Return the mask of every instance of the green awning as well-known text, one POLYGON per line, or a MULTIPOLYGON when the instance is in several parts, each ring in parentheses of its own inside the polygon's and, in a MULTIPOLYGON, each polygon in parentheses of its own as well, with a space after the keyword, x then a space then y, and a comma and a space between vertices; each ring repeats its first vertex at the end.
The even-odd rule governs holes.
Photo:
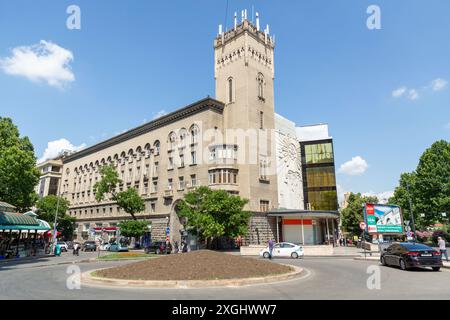
POLYGON ((28 230, 32 231, 37 230, 51 230, 50 228, 37 225, 0 225, 0 230, 28 230))
POLYGON ((17 225, 28 226, 35 226, 39 227, 39 223, 35 218, 25 215, 16 213, 0 212, 0 226, 6 226, 4 227, 17 225))

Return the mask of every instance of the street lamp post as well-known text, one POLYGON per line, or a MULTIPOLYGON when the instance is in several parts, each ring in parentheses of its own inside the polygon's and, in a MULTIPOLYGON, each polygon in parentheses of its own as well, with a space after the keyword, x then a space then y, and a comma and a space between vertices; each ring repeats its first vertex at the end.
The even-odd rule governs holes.
MULTIPOLYGON (((167 248, 170 241, 170 240, 167 239, 167 237, 168 237, 171 235, 166 232, 166 240, 165 251, 166 256, 167 254, 167 248)), ((166 231, 167 229, 168 227, 169 229, 169 217, 166 217, 166 231)))
POLYGON ((56 247, 57 231, 57 220, 59 207, 60 201, 61 196, 65 193, 60 193, 57 197, 57 204, 54 218, 53 235, 53 253, 56 247))

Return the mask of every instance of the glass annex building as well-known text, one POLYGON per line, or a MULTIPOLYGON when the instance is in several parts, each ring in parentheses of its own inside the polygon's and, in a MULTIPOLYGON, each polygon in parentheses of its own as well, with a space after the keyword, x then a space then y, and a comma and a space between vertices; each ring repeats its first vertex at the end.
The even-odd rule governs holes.
POLYGON ((336 183, 334 159, 333 146, 332 139, 324 140, 301 142, 302 167, 303 185, 305 208, 309 210, 338 210, 338 205, 336 183))

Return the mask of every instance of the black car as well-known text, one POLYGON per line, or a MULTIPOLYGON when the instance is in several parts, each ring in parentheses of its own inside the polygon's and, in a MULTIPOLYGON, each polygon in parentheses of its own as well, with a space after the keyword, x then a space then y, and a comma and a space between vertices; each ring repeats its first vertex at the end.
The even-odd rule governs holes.
POLYGON ((94 242, 96 241, 88 241, 84 242, 84 243, 82 247, 82 251, 96 251, 97 247, 96 243, 94 242))
MULTIPOLYGON (((145 247, 145 253, 155 253, 157 254, 166 253, 166 242, 162 241, 158 241, 160 242, 154 242, 150 244, 151 245, 145 247)), ((172 250, 172 246, 169 242, 167 248, 167 253, 170 254, 172 250)))
POLYGON ((442 266, 441 253, 426 245, 407 242, 395 243, 391 245, 381 254, 380 261, 382 265, 391 266, 398 266, 403 270, 416 267, 431 267, 433 271, 439 271, 442 266))

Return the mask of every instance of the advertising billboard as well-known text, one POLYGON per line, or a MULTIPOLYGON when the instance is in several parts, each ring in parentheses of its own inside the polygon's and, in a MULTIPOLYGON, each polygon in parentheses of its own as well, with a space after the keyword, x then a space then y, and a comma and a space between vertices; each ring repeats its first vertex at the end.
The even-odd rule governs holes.
POLYGON ((403 219, 401 209, 399 206, 366 203, 364 207, 364 218, 367 225, 367 230, 369 234, 400 234, 404 232, 403 225, 403 219))

